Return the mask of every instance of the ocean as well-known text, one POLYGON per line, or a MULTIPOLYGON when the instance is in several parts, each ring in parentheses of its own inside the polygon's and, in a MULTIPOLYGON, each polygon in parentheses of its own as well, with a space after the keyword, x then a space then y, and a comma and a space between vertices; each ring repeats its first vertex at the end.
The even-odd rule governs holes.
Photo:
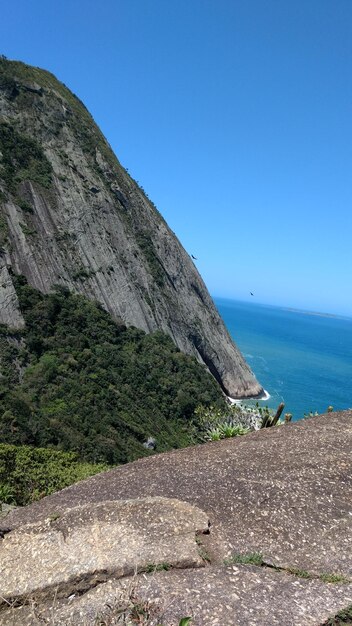
POLYGON ((270 395, 270 400, 260 402, 261 405, 276 408, 281 401, 285 403, 285 411, 293 414, 293 420, 300 419, 310 412, 325 412, 330 404, 336 410, 352 408, 352 319, 350 318, 311 313, 279 307, 236 301, 220 298, 214 298, 217 307, 230 333, 258 380, 270 395))

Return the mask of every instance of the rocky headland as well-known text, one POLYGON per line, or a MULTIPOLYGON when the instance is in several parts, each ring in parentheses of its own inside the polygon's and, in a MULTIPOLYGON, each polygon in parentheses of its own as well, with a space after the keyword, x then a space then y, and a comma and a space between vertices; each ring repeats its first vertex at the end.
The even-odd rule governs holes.
POLYGON ((194 356, 208 368, 227 395, 235 398, 261 396, 262 389, 229 335, 199 274, 193 261, 144 192, 120 164, 85 107, 67 88, 48 72, 2 58, 0 65, 0 322, 19 328, 24 324, 11 274, 23 274, 31 286, 47 294, 54 285, 62 285, 100 303, 116 319, 150 333, 159 329, 168 334, 181 351, 194 356))

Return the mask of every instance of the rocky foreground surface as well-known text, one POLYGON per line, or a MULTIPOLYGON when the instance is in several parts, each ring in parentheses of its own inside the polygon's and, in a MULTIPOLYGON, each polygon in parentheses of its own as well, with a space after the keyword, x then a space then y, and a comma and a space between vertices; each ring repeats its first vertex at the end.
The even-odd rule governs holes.
POLYGON ((177 626, 182 616, 192 616, 192 626, 323 626, 327 619, 352 604, 352 485, 351 476, 352 410, 315 417, 296 423, 252 433, 244 437, 207 444, 143 459, 81 482, 28 507, 12 511, 0 521, 3 537, 0 541, 0 626, 27 624, 139 624, 177 626))

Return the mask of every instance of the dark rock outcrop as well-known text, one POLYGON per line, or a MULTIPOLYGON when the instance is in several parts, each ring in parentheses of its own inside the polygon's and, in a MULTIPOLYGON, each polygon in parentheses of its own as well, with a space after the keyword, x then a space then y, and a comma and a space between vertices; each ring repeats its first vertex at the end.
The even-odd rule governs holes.
POLYGON ((46 293, 56 284, 61 284, 100 302, 114 317, 149 332, 159 329, 170 335, 181 351, 193 355, 206 365, 227 394, 234 397, 258 396, 263 391, 230 337, 192 260, 143 191, 120 164, 84 106, 67 88, 46 71, 0 59, 0 322, 19 328, 23 323, 10 273, 24 274, 30 284, 46 293))

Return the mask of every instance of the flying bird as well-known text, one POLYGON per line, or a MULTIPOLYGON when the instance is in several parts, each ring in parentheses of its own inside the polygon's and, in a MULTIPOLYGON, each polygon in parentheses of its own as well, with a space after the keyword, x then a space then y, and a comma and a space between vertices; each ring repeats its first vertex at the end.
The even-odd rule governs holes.
POLYGON ((197 259, 192 253, 191 255, 192 259, 197 260, 197 259))
POLYGON ((250 294, 251 296, 255 296, 254 295, 251 291, 250 294))

